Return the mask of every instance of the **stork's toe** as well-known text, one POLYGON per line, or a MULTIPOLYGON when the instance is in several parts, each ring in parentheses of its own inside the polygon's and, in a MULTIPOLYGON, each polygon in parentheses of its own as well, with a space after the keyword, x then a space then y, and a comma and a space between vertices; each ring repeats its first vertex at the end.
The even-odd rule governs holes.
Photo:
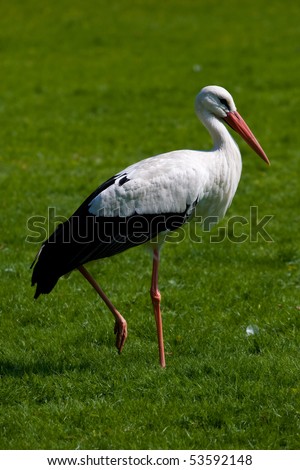
POLYGON ((116 335, 116 346, 119 352, 120 353, 121 353, 125 343, 127 336, 127 323, 125 319, 117 319, 115 323, 114 332, 116 335))

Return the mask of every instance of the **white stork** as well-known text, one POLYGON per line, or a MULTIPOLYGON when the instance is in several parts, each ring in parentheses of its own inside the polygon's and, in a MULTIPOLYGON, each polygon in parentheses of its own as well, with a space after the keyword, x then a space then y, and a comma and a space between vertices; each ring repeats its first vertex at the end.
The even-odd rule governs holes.
POLYGON ((157 243, 152 243, 153 255, 153 267, 150 293, 154 309, 157 330, 160 365, 165 368, 165 359, 160 301, 161 297, 158 286, 159 251, 165 234, 178 228, 194 216, 196 209, 202 220, 213 215, 218 220, 222 219, 231 203, 239 183, 242 166, 240 151, 223 122, 225 122, 240 135, 259 156, 269 165, 269 160, 260 145, 243 119, 237 111, 232 96, 225 89, 218 86, 207 86, 197 95, 195 106, 197 116, 209 132, 213 141, 213 149, 209 151, 181 150, 158 155, 138 162, 121 171, 98 187, 83 203, 67 221, 60 225, 42 246, 33 263, 32 285, 37 285, 34 298, 51 291, 61 276, 77 268, 98 293, 115 317, 116 348, 121 352, 127 336, 127 323, 83 265, 90 261, 112 256, 129 248, 157 239, 157 243))

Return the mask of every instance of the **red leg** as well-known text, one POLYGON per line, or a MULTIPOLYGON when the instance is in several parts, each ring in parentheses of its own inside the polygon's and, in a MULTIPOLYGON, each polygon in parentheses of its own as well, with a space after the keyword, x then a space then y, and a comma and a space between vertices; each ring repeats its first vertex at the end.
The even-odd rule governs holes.
POLYGON ((158 343, 160 364, 163 368, 166 366, 165 357, 163 335, 162 317, 161 316, 160 304, 161 296, 158 287, 158 279, 159 257, 159 249, 153 249, 153 262, 152 279, 150 293, 153 305, 157 331, 158 343))
POLYGON ((115 318, 115 325, 114 332, 116 335, 116 346, 120 354, 124 346, 127 336, 127 323, 126 321, 114 306, 105 294, 101 288, 84 266, 80 266, 78 269, 85 278, 92 286, 97 292, 105 303, 114 316, 115 318))

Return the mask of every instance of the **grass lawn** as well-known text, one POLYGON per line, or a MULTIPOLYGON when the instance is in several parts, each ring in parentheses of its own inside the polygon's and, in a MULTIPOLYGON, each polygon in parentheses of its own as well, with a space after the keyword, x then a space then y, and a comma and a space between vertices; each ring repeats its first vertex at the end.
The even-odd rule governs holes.
MULTIPOLYGON (((300 138, 299 130, 300 82, 300 2, 251 0, 153 1, 62 0, 54 2, 12 0, 0 3, 0 202, 1 212, 0 257, 1 280, 0 289, 0 448, 10 449, 297 449, 300 441, 300 413, 299 184, 300 138), (186 239, 163 247, 160 277, 167 360, 166 371, 159 367, 154 319, 149 294, 151 263, 149 253, 141 247, 91 265, 90 269, 128 322, 129 336, 122 355, 115 350, 112 316, 77 271, 67 280, 61 279, 52 294, 33 301, 29 267, 40 245, 26 242, 28 219, 34 215, 47 216, 49 207, 55 208, 57 215, 69 216, 92 190, 115 172, 144 157, 180 148, 209 149, 211 144, 207 132, 196 119, 193 109, 195 95, 204 85, 218 84, 230 90, 240 111, 253 130, 272 162, 269 169, 236 134, 243 157, 243 174, 235 199, 221 226, 225 228, 233 215, 249 218, 250 206, 258 206, 259 216, 274 215, 266 227, 274 242, 262 240, 233 243, 228 237, 221 243, 211 243, 210 234, 205 233, 201 244, 186 239), (248 326, 253 326, 255 335, 245 333, 248 326)), ((250 223, 235 229, 250 235, 250 223)))

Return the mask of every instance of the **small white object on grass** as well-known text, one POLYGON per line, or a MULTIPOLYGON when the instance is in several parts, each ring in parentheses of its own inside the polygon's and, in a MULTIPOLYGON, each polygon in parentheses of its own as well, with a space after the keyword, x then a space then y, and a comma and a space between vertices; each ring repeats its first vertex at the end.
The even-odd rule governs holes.
POLYGON ((256 335, 259 333, 259 329, 257 325, 248 325, 246 329, 246 332, 247 336, 256 335))

